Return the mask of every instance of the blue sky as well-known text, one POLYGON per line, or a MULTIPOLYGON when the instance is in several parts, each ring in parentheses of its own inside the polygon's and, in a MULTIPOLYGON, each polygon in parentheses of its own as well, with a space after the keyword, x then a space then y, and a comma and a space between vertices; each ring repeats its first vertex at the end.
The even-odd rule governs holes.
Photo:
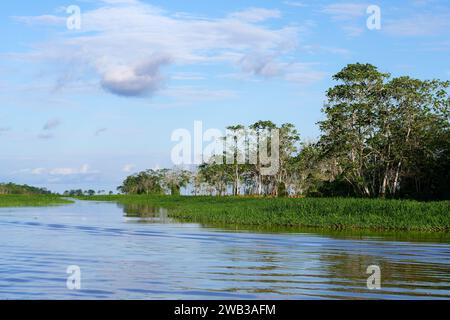
POLYGON ((34 184, 59 192, 71 188, 88 188, 114 190, 126 175, 145 168, 170 167, 171 133, 178 128, 193 130, 194 120, 202 120, 205 128, 223 129, 228 125, 269 119, 277 123, 291 122, 297 126, 304 140, 314 140, 319 133, 316 123, 320 118, 326 89, 334 84, 330 77, 348 63, 369 62, 394 76, 407 75, 419 78, 450 79, 450 7, 447 0, 328 1, 169 1, 103 0, 29 2, 19 0, 0 4, 0 145, 0 181, 34 184), (76 4, 81 10, 81 29, 68 30, 66 7, 76 4), (369 16, 366 11, 371 4, 381 8, 381 30, 368 30, 366 23, 369 16))

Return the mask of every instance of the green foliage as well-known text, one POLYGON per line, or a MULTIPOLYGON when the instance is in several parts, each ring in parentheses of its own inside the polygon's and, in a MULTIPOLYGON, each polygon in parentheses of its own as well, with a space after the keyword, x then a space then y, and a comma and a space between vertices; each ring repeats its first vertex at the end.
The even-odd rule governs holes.
POLYGON ((449 116, 450 99, 447 90, 450 83, 436 80, 421 80, 404 77, 390 79, 390 74, 380 73, 373 65, 353 64, 346 67, 332 78, 342 82, 327 91, 328 102, 324 109, 326 119, 319 123, 323 134, 320 138, 319 145, 324 158, 334 160, 336 169, 332 180, 347 184, 353 188, 355 195, 366 197, 385 197, 450 198, 448 172, 450 148, 448 140, 450 127, 449 116))
POLYGON ((160 194, 169 193, 173 195, 179 195, 181 188, 186 186, 189 183, 191 176, 190 172, 186 170, 179 170, 161 169, 159 170, 149 170, 141 172, 126 178, 123 183, 118 189, 121 192, 127 194, 160 194))
POLYGON ((58 205, 72 203, 72 201, 64 199, 56 195, 41 195, 19 194, 13 195, 0 195, 0 207, 28 207, 41 206, 58 205))
POLYGON ((283 182, 279 182, 277 185, 277 195, 280 197, 284 197, 288 196, 288 192, 287 192, 285 183, 283 182))
POLYGON ((19 185, 12 183, 9 183, 5 184, 0 184, 0 195, 5 194, 17 194, 15 195, 22 194, 32 195, 35 194, 50 194, 51 192, 44 188, 39 188, 26 185, 19 185))

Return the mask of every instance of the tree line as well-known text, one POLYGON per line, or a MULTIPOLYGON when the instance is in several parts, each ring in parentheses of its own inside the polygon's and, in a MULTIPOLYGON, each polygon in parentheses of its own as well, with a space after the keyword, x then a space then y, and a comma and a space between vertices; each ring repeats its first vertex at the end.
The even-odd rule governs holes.
POLYGON ((44 188, 40 188, 27 185, 20 185, 12 183, 1 183, 0 186, 0 194, 12 194, 16 195, 23 194, 33 195, 42 194, 51 194, 51 192, 44 188))
POLYGON ((289 122, 278 126, 270 121, 259 121, 247 127, 239 124, 228 127, 229 132, 250 130, 258 132, 269 129, 279 129, 279 169, 276 175, 264 176, 261 172, 264 165, 258 161, 253 164, 228 163, 216 159, 225 158, 224 154, 215 155, 213 161, 208 161, 200 165, 194 170, 175 169, 147 170, 128 177, 119 188, 120 192, 130 194, 179 194, 183 187, 194 195, 326 196, 337 196, 433 199, 450 199, 450 97, 448 91, 450 81, 432 80, 421 80, 405 76, 392 78, 390 74, 381 72, 373 64, 349 64, 332 78, 338 83, 326 92, 327 100, 323 108, 324 119, 318 123, 322 135, 313 143, 303 142, 295 126, 289 122))
POLYGON ((63 195, 66 196, 93 196, 97 194, 98 195, 107 195, 105 194, 113 195, 113 192, 111 191, 108 192, 104 190, 100 190, 96 191, 92 189, 87 190, 77 189, 70 189, 72 190, 68 190, 64 191, 63 195))

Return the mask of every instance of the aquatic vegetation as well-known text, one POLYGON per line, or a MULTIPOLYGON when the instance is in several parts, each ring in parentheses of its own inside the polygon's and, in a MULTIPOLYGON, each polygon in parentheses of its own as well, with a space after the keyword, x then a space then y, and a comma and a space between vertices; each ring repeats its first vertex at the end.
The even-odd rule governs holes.
POLYGON ((421 202, 409 200, 362 199, 354 198, 273 198, 223 197, 142 196, 135 195, 117 195, 111 196, 82 197, 79 199, 103 201, 114 201, 124 204, 132 204, 145 206, 169 208, 169 216, 180 220, 214 224, 231 225, 301 227, 312 227, 332 229, 362 229, 385 230, 426 231, 437 231, 448 232, 450 228, 450 201, 428 202, 421 202))
POLYGON ((56 195, 0 195, 0 207, 22 207, 29 206, 31 207, 36 206, 40 206, 59 205, 72 203, 73 201, 68 200, 56 195))

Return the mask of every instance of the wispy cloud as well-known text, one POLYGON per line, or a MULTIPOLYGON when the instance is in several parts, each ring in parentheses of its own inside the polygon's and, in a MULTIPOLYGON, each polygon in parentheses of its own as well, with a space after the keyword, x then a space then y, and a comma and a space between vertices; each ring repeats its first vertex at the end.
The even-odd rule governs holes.
MULTIPOLYGON (((103 89, 112 94, 129 97, 150 96, 163 89, 166 78, 161 67, 173 65, 180 66, 211 64, 223 64, 233 67, 242 67, 242 61, 247 61, 244 72, 248 72, 248 65, 254 64, 259 69, 259 56, 271 56, 272 63, 259 71, 255 70, 254 75, 265 77, 272 72, 267 70, 276 63, 282 63, 298 46, 301 30, 299 26, 287 25, 283 27, 266 26, 264 21, 281 17, 280 11, 262 8, 252 8, 228 14, 223 18, 210 19, 187 16, 178 16, 139 1, 103 1, 104 5, 92 10, 83 11, 81 31, 58 32, 51 43, 42 43, 35 47, 34 51, 16 56, 35 63, 49 61, 54 65, 61 65, 60 70, 66 71, 58 77, 58 89, 75 78, 79 81, 88 81, 80 77, 74 77, 76 68, 81 73, 94 75, 103 89), (254 56, 255 62, 248 62, 254 56)), ((29 24, 42 22, 48 20, 49 24, 59 19, 56 15, 53 20, 48 16, 44 19, 40 17, 23 17, 19 20, 25 21, 29 24)))
POLYGON ((436 36, 445 33, 449 33, 450 27, 450 13, 431 14, 423 13, 421 14, 417 14, 402 18, 386 20, 383 29, 386 33, 396 36, 436 36))
POLYGON ((51 119, 47 121, 43 127, 44 132, 45 131, 52 130, 61 125, 61 121, 58 119, 51 119))
POLYGON ((365 17, 367 8, 371 4, 365 3, 359 3, 348 2, 344 3, 335 3, 327 5, 322 8, 321 12, 330 16, 332 20, 339 24, 344 32, 349 36, 358 36, 363 33, 366 25, 365 22, 366 21, 361 18, 365 17))
POLYGON ((78 168, 68 167, 61 167, 46 169, 48 168, 43 168, 25 169, 21 171, 24 173, 30 173, 34 175, 41 175, 60 176, 83 175, 99 173, 97 172, 99 171, 91 170, 89 164, 85 164, 78 168))
POLYGON ((38 137, 39 139, 48 140, 54 138, 54 135, 50 133, 40 133, 39 135, 38 133, 38 137))
POLYGON ((31 174, 35 175, 39 175, 43 174, 46 170, 45 168, 33 168, 35 169, 31 169, 31 174))
POLYGON ((61 121, 58 119, 54 118, 47 121, 44 125, 42 129, 42 132, 37 135, 38 138, 44 140, 48 140, 54 138, 54 134, 49 131, 51 131, 57 128, 57 127, 61 125, 61 121))
POLYGON ((285 1, 282 3, 288 6, 297 7, 307 7, 308 5, 303 2, 295 1, 285 1))
POLYGON ((122 171, 126 173, 130 173, 134 170, 135 166, 134 164, 127 164, 123 167, 122 171))
POLYGON ((64 26, 66 23, 67 18, 51 15, 42 15, 38 16, 14 16, 11 18, 18 22, 23 23, 27 25, 32 25, 59 26, 64 26))
POLYGON ((345 21, 346 20, 350 20, 364 16, 366 14, 366 10, 369 4, 361 3, 336 3, 330 4, 325 6, 322 10, 322 12, 327 14, 331 16, 335 20, 345 21))
POLYGON ((261 22, 270 19, 276 18, 280 18, 282 13, 278 10, 273 10, 261 8, 250 8, 243 11, 233 13, 228 16, 232 18, 233 18, 247 22, 261 22))

